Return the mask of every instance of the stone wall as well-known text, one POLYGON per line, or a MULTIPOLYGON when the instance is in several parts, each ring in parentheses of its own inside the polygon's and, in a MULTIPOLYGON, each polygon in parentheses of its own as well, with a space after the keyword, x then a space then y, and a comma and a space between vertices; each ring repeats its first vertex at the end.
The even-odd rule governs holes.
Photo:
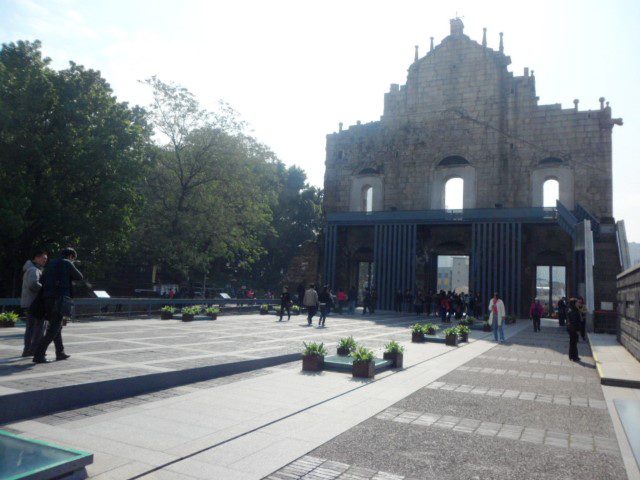
POLYGON ((561 197, 570 209, 578 202, 598 217, 611 217, 612 211, 611 110, 601 99, 601 109, 593 111, 579 111, 577 102, 574 108, 562 109, 560 105, 538 105, 533 72, 517 76, 507 70, 510 60, 501 49, 497 51, 477 43, 463 33, 459 26, 435 48, 410 66, 406 86, 393 85, 385 96, 384 113, 379 122, 355 125, 327 136, 324 209, 329 212, 354 210, 353 191, 362 187, 359 178, 375 176, 381 180, 382 199, 380 210, 416 210, 441 208, 440 202, 434 205, 440 183, 448 179, 446 169, 451 167, 451 176, 456 176, 455 167, 439 166, 441 160, 454 154, 465 158, 474 170, 474 199, 476 208, 491 208, 500 202, 505 208, 536 206, 540 204, 540 179, 555 178, 560 180, 561 197))
POLYGON ((619 340, 639 361, 640 359, 640 287, 640 264, 620 274, 617 276, 618 300, 619 340))

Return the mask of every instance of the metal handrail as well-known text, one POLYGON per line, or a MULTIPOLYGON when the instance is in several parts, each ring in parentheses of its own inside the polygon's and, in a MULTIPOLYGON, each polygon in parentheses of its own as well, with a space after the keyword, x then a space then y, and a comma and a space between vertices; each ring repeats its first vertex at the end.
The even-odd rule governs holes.
MULTIPOLYGON (((75 316, 79 317, 86 316, 103 316, 112 315, 129 317, 134 314, 153 314, 159 312, 162 306, 174 306, 178 308, 190 305, 216 305, 228 310, 254 310, 264 304, 275 305, 280 303, 279 299, 243 299, 233 298, 229 299, 211 298, 206 299, 158 298, 135 298, 124 297, 120 298, 74 298, 75 316)), ((0 311, 14 310, 20 306, 20 298, 0 298, 0 311)))

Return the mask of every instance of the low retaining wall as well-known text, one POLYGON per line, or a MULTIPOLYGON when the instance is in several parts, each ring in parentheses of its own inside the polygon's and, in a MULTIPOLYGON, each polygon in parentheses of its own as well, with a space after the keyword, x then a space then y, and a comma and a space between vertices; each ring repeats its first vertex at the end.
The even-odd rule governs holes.
POLYGON ((618 317, 618 341, 633 355, 640 361, 640 269, 640 265, 637 265, 623 272, 617 276, 617 291, 618 305, 617 309, 618 317))
POLYGON ((155 373, 138 376, 32 391, 4 395, 0 397, 0 425, 17 421, 51 414, 60 411, 78 408, 149 393, 192 383, 279 365, 301 359, 299 354, 288 354, 245 361, 166 372, 155 373))

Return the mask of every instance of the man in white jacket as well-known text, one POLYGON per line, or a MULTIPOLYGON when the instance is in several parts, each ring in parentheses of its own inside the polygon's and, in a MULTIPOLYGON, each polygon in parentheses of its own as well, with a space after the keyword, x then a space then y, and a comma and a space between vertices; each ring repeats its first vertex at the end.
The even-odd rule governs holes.
POLYGON ((499 297, 497 291, 489 303, 489 322, 492 326, 495 342, 500 341, 500 343, 504 343, 505 339, 503 325, 505 314, 506 316, 504 302, 499 297))

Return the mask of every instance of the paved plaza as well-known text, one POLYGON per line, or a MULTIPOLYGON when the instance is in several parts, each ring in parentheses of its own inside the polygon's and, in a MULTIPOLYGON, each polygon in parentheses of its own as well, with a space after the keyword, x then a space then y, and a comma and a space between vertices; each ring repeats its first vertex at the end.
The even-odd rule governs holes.
POLYGON ((91 451, 96 461, 86 470, 91 478, 106 479, 350 479, 606 479, 638 478, 625 472, 625 449, 621 453, 619 428, 615 428, 606 392, 601 385, 588 343, 579 342, 581 364, 567 361, 567 333, 546 319, 540 333, 534 333, 526 320, 506 327, 507 344, 494 344, 491 334, 473 330, 470 342, 454 348, 439 343, 411 344, 408 326, 415 322, 415 316, 384 313, 371 316, 329 317, 326 328, 306 327, 306 316, 296 316, 288 322, 277 322, 277 317, 254 315, 221 316, 218 320, 187 323, 154 319, 79 323, 68 326, 64 334, 71 361, 34 366, 16 356, 21 352, 20 329, 3 330, 0 386, 3 395, 82 384, 89 390, 96 379, 174 371, 300 352, 303 341, 324 341, 331 353, 340 337, 351 335, 380 354, 383 345, 393 338, 406 346, 404 370, 377 373, 375 380, 357 380, 342 372, 301 373, 299 360, 206 380, 10 423, 2 427, 24 436, 91 451))

